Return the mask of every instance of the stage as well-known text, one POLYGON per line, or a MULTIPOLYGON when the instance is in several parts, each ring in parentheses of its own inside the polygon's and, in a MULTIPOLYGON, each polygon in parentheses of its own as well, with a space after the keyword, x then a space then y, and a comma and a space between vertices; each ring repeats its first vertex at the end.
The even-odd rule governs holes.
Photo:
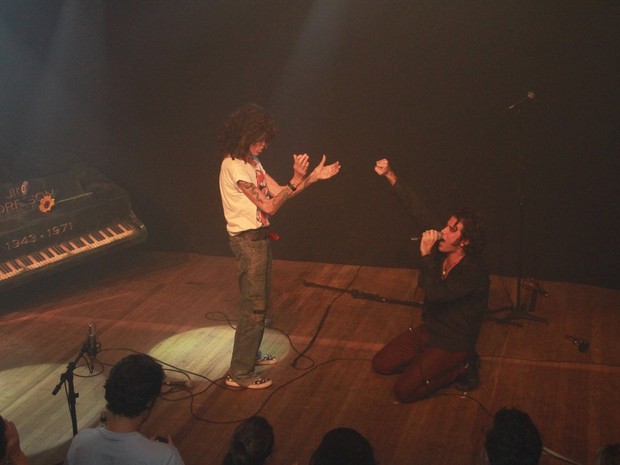
MULTIPOLYGON (((96 323, 96 337, 101 349, 90 368, 82 358, 75 369, 76 415, 79 429, 98 424, 104 405, 103 386, 109 367, 131 352, 146 352, 163 362, 172 385, 167 387, 142 431, 149 436, 171 434, 187 465, 220 463, 237 422, 254 414, 265 416, 275 428, 276 446, 270 464, 305 465, 324 433, 337 426, 354 427, 370 440, 381 465, 433 464, 468 465, 478 462, 484 434, 496 410, 507 405, 528 412, 539 428, 546 448, 582 465, 591 463, 598 445, 620 439, 620 291, 563 282, 539 282, 548 295, 539 295, 533 313, 548 322, 522 320, 521 326, 485 321, 477 347, 482 359, 480 389, 467 394, 448 387, 432 397, 414 404, 397 404, 390 389, 395 379, 374 374, 369 360, 383 344, 408 327, 420 322, 420 309, 407 303, 419 301, 423 296, 416 290, 417 270, 275 260, 270 326, 266 331, 262 350, 280 356, 280 364, 260 369, 275 381, 273 387, 260 391, 237 391, 225 387, 223 381, 230 358, 238 297, 234 258, 146 251, 137 248, 103 258, 3 293, 1 297, 0 413, 17 424, 23 449, 35 465, 62 462, 73 432, 64 386, 53 396, 52 392, 87 338, 89 324, 96 323)), ((515 302, 517 279, 492 275, 489 308, 496 309, 515 302)), ((544 455, 541 464, 562 463, 551 455, 544 455)))

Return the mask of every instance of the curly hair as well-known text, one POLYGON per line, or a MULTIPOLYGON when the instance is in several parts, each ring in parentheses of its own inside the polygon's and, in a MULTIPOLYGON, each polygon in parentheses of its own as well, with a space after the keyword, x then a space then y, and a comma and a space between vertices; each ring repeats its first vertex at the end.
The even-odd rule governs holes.
POLYGON ((462 239, 469 241, 463 248, 466 254, 477 255, 483 251, 486 241, 486 236, 484 228, 484 221, 482 216, 476 212, 468 209, 462 209, 455 211, 452 215, 463 225, 462 232, 462 239))
POLYGON ((132 354, 121 359, 112 369, 104 387, 108 410, 113 413, 130 418, 134 417, 151 408, 155 400, 159 396, 164 378, 163 367, 151 357, 145 354, 132 354))
POLYGON ((517 409, 504 408, 495 413, 493 428, 487 433, 485 441, 485 448, 490 465, 537 465, 541 456, 543 444, 538 430, 528 415, 517 409))
POLYGON ((255 143, 263 141, 267 144, 271 142, 276 135, 276 129, 272 118, 263 108, 255 104, 251 103, 240 108, 230 115, 218 137, 219 149, 221 154, 224 158, 229 155, 234 159, 238 158, 249 161, 250 156, 250 146, 255 143))
POLYGON ((230 447, 223 460, 223 465, 263 465, 272 452, 274 445, 274 437, 273 428, 265 418, 258 416, 253 416, 240 423, 235 430, 231 438, 230 447))

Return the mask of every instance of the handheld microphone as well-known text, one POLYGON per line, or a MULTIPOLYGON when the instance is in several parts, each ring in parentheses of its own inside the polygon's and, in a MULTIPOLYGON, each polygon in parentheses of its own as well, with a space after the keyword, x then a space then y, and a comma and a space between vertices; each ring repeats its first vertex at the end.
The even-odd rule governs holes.
POLYGON ((93 322, 89 324, 89 330, 87 338, 87 353, 91 360, 95 359, 98 351, 97 347, 96 334, 96 324, 93 322))
MULTIPOLYGON (((412 241, 418 241, 422 239, 422 236, 414 236, 409 239, 412 241)), ((439 241, 443 240, 443 238, 441 232, 439 232, 439 235, 437 241, 439 241)))
POLYGON ((511 110, 520 106, 535 99, 535 93, 532 91, 528 91, 525 98, 522 99, 514 103, 506 109, 511 110))
POLYGON ((162 385, 170 387, 189 388, 191 389, 193 385, 190 379, 184 380, 171 380, 165 379, 162 384, 162 385))

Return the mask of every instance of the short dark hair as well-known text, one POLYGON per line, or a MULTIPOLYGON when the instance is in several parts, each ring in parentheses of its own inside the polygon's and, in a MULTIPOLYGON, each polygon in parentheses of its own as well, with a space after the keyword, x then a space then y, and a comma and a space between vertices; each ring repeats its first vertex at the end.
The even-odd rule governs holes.
POLYGON ((529 415, 517 409, 504 408, 496 412, 492 429, 487 433, 485 441, 485 448, 490 465, 538 465, 542 451, 542 440, 538 430, 529 415))
POLYGON ((484 227, 484 218, 478 213, 468 209, 460 209, 451 214, 463 225, 462 232, 462 239, 469 241, 463 248, 466 254, 477 255, 481 253, 484 248, 486 241, 486 235, 484 227))
POLYGON ((310 465, 376 465, 372 447, 368 440, 356 430, 349 428, 336 428, 325 434, 319 446, 314 452, 310 460, 310 465))
POLYGON ((164 378, 163 367, 151 357, 145 354, 133 354, 123 358, 113 367, 105 384, 105 398, 107 402, 107 408, 110 412, 127 417, 134 417, 151 408, 155 400, 159 396, 164 378))
POLYGON ((245 420, 237 426, 231 438, 229 449, 223 460, 223 465, 263 465, 272 452, 275 440, 272 426, 264 417, 258 416, 254 416, 245 420))
POLYGON ((249 161, 250 152, 250 146, 255 143, 263 141, 268 144, 276 135, 276 129, 272 118, 263 108, 253 103, 250 103, 240 108, 230 115, 218 137, 219 146, 220 152, 223 157, 230 155, 233 159, 238 158, 249 161))
POLYGON ((597 465, 620 465, 620 443, 614 443, 612 444, 603 444, 597 451, 594 464, 597 465))

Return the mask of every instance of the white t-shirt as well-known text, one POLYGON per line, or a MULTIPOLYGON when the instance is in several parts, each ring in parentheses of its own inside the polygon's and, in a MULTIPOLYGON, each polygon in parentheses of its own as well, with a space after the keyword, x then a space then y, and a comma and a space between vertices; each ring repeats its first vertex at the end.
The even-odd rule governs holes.
POLYGON ((233 159, 229 156, 222 161, 219 179, 219 183, 223 209, 227 224, 228 234, 235 235, 243 231, 269 226, 269 217, 257 207, 238 187, 238 181, 246 181, 258 186, 265 194, 269 196, 265 180, 265 171, 261 163, 255 158, 256 166, 237 158, 233 159))
POLYGON ((166 443, 150 440, 139 432, 123 433, 113 432, 101 427, 96 429, 90 428, 80 431, 73 439, 68 452, 66 465, 185 465, 176 447, 166 443))

